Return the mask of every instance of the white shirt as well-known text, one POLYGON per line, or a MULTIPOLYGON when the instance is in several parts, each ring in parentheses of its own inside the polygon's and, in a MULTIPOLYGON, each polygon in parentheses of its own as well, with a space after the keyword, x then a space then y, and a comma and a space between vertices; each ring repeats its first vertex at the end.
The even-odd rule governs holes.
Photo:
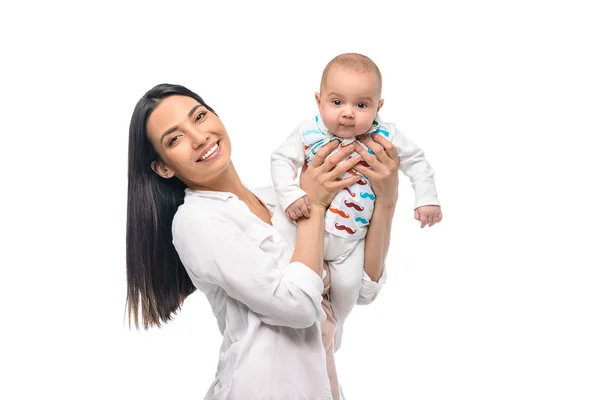
MULTIPOLYGON (((176 212, 172 226, 174 246, 194 285, 207 296, 223 337, 215 380, 204 400, 286 400, 323 400, 332 399, 321 335, 320 322, 326 318, 321 304, 323 288, 323 279, 303 263, 291 262, 292 248, 274 228, 254 215, 244 203, 231 193, 203 191, 186 189, 184 202, 176 212)), ((373 282, 364 274, 360 303, 365 304, 374 300, 385 280, 385 274, 378 283, 373 282)), ((273 220, 286 217, 276 207, 272 187, 253 191, 273 214, 273 220)))

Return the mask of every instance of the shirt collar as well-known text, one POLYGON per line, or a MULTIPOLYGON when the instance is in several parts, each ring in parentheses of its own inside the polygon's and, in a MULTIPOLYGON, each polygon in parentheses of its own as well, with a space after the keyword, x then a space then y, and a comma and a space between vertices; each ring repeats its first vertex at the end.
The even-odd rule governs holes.
MULTIPOLYGON (((315 120, 318 126, 319 130, 323 132, 325 134, 332 137, 335 137, 324 124, 322 118, 320 114, 315 115, 315 120)), ((376 131, 382 123, 379 115, 377 112, 376 117, 368 131, 366 133, 370 134, 376 131)))
MULTIPOLYGON (((203 190, 196 190, 189 188, 185 188, 185 196, 197 196, 210 199, 214 199, 223 201, 227 201, 228 199, 235 198, 237 199, 237 196, 232 193, 228 192, 211 191, 203 190)), ((250 191, 254 194, 266 205, 270 207, 275 207, 275 200, 264 191, 268 188, 258 188, 254 189, 246 186, 250 191)))
POLYGON ((200 197, 225 201, 236 196, 229 192, 210 191, 202 190, 196 190, 189 188, 185 188, 185 196, 196 196, 200 197))

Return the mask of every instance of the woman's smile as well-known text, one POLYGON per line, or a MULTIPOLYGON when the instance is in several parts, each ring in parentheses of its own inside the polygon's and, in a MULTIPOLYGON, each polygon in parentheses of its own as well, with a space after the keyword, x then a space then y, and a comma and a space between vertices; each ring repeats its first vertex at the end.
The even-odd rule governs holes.
POLYGON ((203 162, 212 160, 216 158, 220 153, 220 141, 218 141, 213 144, 209 146, 206 146, 205 150, 201 153, 199 158, 198 158, 197 162, 203 162))

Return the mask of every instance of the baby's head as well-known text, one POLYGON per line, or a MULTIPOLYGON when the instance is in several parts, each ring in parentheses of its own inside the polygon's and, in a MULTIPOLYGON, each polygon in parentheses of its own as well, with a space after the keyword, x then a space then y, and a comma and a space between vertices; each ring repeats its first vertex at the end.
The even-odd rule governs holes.
POLYGON ((371 59, 363 55, 355 53, 345 53, 333 58, 324 69, 320 86, 320 92, 315 92, 315 98, 324 124, 332 133, 341 138, 349 138, 366 133, 372 125, 377 113, 384 103, 381 98, 382 84, 382 78, 378 67, 371 59))

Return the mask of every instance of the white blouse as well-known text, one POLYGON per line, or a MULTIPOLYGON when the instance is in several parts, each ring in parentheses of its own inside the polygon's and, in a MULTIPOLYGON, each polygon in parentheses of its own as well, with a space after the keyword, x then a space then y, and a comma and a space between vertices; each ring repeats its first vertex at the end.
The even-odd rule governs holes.
MULTIPOLYGON (((320 322, 326 318, 322 305, 323 280, 313 270, 299 262, 290 262, 293 246, 287 243, 274 227, 264 222, 252 213, 247 206, 232 193, 205 191, 186 189, 184 202, 176 212, 172 227, 174 246, 194 285, 207 296, 223 337, 216 377, 204 400, 301 400, 323 400, 332 399, 321 335, 320 322)), ((272 213, 272 224, 277 227, 277 218, 286 218, 276 205, 273 188, 264 188, 253 191, 272 213)), ((385 272, 377 284, 364 275, 360 304, 370 303, 377 295, 385 279, 385 272)))

